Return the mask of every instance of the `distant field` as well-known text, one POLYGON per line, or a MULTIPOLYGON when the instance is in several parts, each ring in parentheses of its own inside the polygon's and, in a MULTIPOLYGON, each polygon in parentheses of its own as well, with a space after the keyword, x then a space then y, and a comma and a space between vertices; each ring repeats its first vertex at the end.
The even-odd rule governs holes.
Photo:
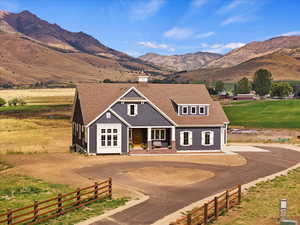
POLYGON ((230 121, 230 125, 251 127, 266 128, 300 128, 300 100, 266 100, 264 101, 251 101, 253 102, 246 101, 241 104, 238 103, 230 106, 224 106, 224 110, 230 121))

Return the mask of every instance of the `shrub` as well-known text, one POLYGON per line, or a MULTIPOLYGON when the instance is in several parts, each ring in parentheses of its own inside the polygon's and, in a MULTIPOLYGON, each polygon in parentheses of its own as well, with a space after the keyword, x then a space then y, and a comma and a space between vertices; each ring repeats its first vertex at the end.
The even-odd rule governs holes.
POLYGON ((20 98, 14 98, 8 101, 8 103, 9 106, 13 106, 22 105, 20 106, 26 105, 26 103, 24 99, 20 98))
POLYGON ((6 103, 5 99, 4 99, 0 97, 0 107, 4 106, 6 103))

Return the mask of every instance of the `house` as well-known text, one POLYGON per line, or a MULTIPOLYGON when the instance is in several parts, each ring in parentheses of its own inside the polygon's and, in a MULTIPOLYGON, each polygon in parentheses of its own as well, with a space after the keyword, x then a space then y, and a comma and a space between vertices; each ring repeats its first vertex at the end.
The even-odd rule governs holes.
POLYGON ((124 154, 144 152, 161 152, 198 151, 210 151, 221 150, 227 141, 227 126, 229 122, 220 104, 212 100, 205 86, 200 84, 154 84, 148 83, 148 77, 142 75, 137 83, 82 83, 77 86, 73 109, 72 122, 72 148, 76 151, 83 151, 89 154, 124 154))

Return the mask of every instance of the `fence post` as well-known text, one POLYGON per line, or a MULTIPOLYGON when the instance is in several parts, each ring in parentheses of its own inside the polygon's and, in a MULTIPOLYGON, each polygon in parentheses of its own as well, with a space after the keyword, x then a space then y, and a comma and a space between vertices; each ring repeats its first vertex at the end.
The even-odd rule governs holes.
POLYGON ((94 194, 94 198, 97 199, 98 197, 98 182, 95 182, 94 191, 95 189, 94 194))
POLYGON ((207 225, 208 223, 208 205, 206 202, 204 205, 204 216, 203 221, 204 219, 204 225, 207 225))
POLYGON ((58 205, 58 211, 56 212, 61 213, 62 209, 61 210, 62 204, 61 200, 62 202, 62 194, 60 194, 62 193, 58 194, 57 201, 58 199, 57 207, 58 205))
POLYGON ((13 210, 9 209, 7 211, 7 224, 12 224, 12 211, 13 210))
POLYGON ((33 207, 34 209, 34 216, 33 221, 36 221, 38 217, 38 201, 35 200, 34 203, 33 207))
POLYGON ((218 217, 218 197, 215 197, 214 200, 214 209, 215 219, 219 218, 218 217))
POLYGON ((112 199, 112 179, 110 176, 109 181, 109 191, 108 189, 109 193, 109 198, 112 199))
POLYGON ((241 202, 241 197, 242 193, 241 189, 241 185, 238 185, 238 204, 242 203, 241 202))
POLYGON ((75 204, 79 205, 80 203, 81 196, 80 195, 80 188, 77 188, 76 191, 76 197, 77 203, 75 204))
POLYGON ((228 211, 230 207, 229 202, 230 204, 229 197, 229 192, 227 189, 226 194, 226 211, 228 211))
POLYGON ((188 212, 187 217, 187 225, 192 225, 192 217, 191 212, 188 212))

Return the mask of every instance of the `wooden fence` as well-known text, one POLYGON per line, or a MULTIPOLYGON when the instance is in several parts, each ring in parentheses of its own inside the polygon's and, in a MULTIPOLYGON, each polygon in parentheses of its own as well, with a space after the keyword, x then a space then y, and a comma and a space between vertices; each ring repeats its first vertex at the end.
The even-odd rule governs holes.
POLYGON ((180 218, 174 222, 170 223, 170 225, 206 225, 214 220, 216 220, 222 213, 226 212, 231 208, 236 205, 240 204, 241 200, 241 185, 239 185, 235 187, 226 191, 220 195, 215 197, 215 198, 210 201, 199 207, 197 207, 192 210, 187 212, 180 218))
POLYGON ((14 209, 8 209, 6 213, 0 215, 0 224, 7 224, 11 225, 20 224, 36 224, 47 220, 53 218, 57 217, 75 209, 77 209, 95 201, 108 198, 112 198, 112 179, 110 178, 105 181, 86 187, 82 188, 78 188, 72 192, 63 194, 59 194, 55 197, 46 200, 40 201, 36 201, 31 205, 22 208, 14 209))

